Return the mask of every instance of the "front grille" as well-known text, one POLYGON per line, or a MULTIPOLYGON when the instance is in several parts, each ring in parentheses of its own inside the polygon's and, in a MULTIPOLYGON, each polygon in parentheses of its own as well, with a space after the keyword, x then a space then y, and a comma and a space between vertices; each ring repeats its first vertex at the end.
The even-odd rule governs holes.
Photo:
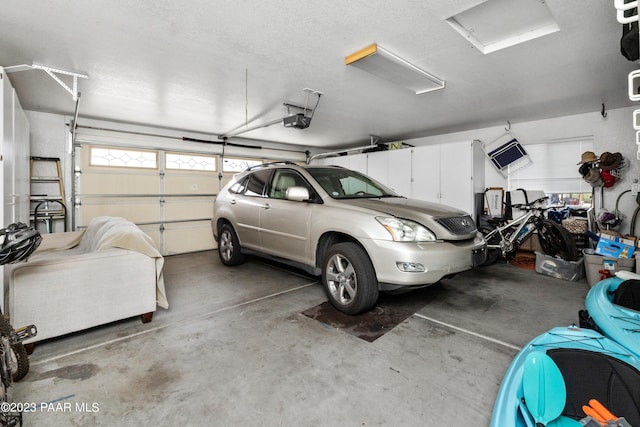
POLYGON ((476 231, 477 229, 473 219, 468 215, 455 217, 441 218, 435 220, 446 229, 453 234, 458 235, 467 235, 476 231))

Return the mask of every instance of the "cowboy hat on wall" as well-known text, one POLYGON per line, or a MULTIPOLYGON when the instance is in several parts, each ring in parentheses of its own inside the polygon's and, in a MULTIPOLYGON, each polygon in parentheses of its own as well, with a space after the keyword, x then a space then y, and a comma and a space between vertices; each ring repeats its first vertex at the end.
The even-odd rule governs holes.
POLYGON ((598 156, 592 151, 582 152, 581 161, 576 164, 581 165, 579 169, 580 176, 593 187, 599 187, 610 188, 622 177, 623 169, 629 164, 619 152, 613 153, 609 152, 605 152, 598 156))

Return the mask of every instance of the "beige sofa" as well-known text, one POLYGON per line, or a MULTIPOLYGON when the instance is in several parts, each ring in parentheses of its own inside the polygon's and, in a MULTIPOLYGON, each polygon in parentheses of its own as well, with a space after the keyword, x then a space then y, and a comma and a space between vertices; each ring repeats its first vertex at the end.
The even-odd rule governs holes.
POLYGON ((37 336, 24 342, 31 343, 131 317, 141 315, 144 322, 150 321, 157 306, 168 308, 162 273, 163 259, 150 237, 132 223, 122 218, 101 216, 93 219, 85 230, 76 232, 44 234, 42 243, 27 262, 13 265, 10 271, 9 287, 5 302, 10 320, 14 328, 34 323, 38 330, 37 336))

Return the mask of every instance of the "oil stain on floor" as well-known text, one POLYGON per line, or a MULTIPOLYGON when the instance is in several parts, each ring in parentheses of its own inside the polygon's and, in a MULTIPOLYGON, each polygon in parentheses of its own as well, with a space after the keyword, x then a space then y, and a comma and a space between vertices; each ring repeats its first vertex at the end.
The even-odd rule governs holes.
POLYGON ((424 289, 398 295, 381 294, 377 304, 369 311, 356 315, 349 315, 341 312, 334 308, 328 301, 303 311, 302 314, 332 327, 343 331, 369 342, 373 342, 414 314, 429 302, 428 290, 424 289))

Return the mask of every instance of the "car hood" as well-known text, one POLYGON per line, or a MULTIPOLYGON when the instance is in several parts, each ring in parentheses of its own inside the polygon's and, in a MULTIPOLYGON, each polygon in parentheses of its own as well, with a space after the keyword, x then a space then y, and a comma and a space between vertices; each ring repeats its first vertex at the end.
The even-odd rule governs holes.
POLYGON ((471 238, 475 235, 477 230, 467 212, 448 206, 436 203, 400 197, 388 197, 382 198, 344 199, 339 201, 344 204, 375 211, 385 214, 415 221, 427 227, 436 233, 437 237, 446 240, 457 240, 471 238), (468 218, 469 225, 463 229, 459 229, 457 221, 462 218, 468 218), (453 228, 451 223, 447 221, 442 221, 447 218, 456 219, 456 223, 453 228))
POLYGON ((444 205, 436 203, 400 197, 387 197, 383 198, 344 199, 340 202, 347 204, 374 210, 396 216, 411 219, 417 216, 427 215, 434 217, 444 217, 468 215, 467 212, 444 205))

